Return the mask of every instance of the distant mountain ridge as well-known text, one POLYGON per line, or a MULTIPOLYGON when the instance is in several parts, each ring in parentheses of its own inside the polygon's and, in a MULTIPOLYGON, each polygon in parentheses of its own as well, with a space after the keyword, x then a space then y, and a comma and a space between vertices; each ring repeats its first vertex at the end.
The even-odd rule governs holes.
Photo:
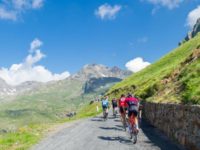
POLYGON ((70 77, 72 78, 76 78, 74 79, 82 80, 86 81, 92 78, 97 78, 110 77, 114 77, 122 79, 131 74, 131 72, 130 71, 126 71, 119 68, 115 66, 111 68, 100 64, 88 64, 90 65, 85 65, 80 71, 70 77))
MULTIPOLYGON (((90 91, 95 91, 95 90, 90 88, 98 88, 98 86, 105 86, 107 81, 110 84, 115 82, 112 81, 120 81, 124 78, 131 74, 131 72, 129 71, 123 70, 115 66, 116 67, 111 67, 111 68, 104 65, 98 64, 89 64, 87 65, 86 65, 79 71, 75 74, 65 79, 68 82, 72 82, 76 80, 80 81, 84 84, 82 88, 85 89, 89 88, 90 91), (92 83, 96 84, 98 85, 92 85, 92 83), (102 85, 100 83, 102 80, 102 85), (84 86, 87 85, 87 87, 84 86), (96 80, 95 82, 93 81, 96 80)), ((52 81, 45 83, 38 82, 32 81, 28 81, 16 86, 12 86, 8 84, 2 79, 0 77, 0 98, 2 98, 6 96, 13 96, 25 93, 25 92, 38 91, 42 88, 47 87, 45 88, 50 88, 51 86, 55 86, 56 84, 60 84, 63 82, 57 81, 52 81)), ((82 92, 88 92, 88 90, 84 91, 82 92)), ((63 84, 65 83, 64 81, 63 84)))
POLYGON ((8 84, 2 79, 0 77, 0 98, 2 98, 6 96, 12 96, 24 93, 25 92, 36 89, 38 87, 43 84, 43 83, 32 81, 28 81, 16 86, 12 86, 8 84))

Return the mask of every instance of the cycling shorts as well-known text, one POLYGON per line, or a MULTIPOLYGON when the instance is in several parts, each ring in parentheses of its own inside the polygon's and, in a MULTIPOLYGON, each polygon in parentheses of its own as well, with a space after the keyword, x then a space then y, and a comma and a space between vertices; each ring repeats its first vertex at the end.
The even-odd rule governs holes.
POLYGON ((124 108, 122 107, 120 107, 119 110, 121 114, 125 113, 124 110, 124 108))
POLYGON ((136 110, 129 110, 128 113, 128 117, 131 117, 129 116, 134 115, 136 118, 138 115, 138 111, 136 110))

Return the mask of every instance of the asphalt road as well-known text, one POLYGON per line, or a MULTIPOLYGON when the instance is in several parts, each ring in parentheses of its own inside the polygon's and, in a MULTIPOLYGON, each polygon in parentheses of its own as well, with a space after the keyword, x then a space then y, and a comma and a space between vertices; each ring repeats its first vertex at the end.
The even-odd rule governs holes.
POLYGON ((45 139, 38 144, 33 147, 32 150, 180 150, 179 147, 170 141, 160 132, 156 129, 150 125, 143 121, 141 127, 140 132, 138 136, 138 142, 134 145, 129 138, 128 133, 123 130, 119 117, 115 119, 110 115, 108 121, 103 121, 101 116, 84 120, 83 120, 65 125, 60 129, 54 133, 50 135, 45 139))

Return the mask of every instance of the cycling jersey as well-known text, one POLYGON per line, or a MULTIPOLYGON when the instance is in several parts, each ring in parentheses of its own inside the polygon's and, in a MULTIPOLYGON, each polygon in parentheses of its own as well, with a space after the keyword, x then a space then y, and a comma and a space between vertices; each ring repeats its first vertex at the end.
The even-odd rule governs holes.
POLYGON ((130 110, 133 105, 138 106, 139 101, 138 100, 137 98, 133 97, 127 97, 125 100, 125 106, 129 108, 128 109, 130 108, 130 110))
POLYGON ((125 107, 125 102, 126 98, 124 97, 123 97, 119 99, 119 107, 125 107))
POLYGON ((112 103, 113 108, 117 107, 117 101, 118 100, 114 99, 113 98, 112 103))
POLYGON ((128 115, 130 118, 131 114, 135 114, 133 115, 136 116, 138 115, 138 104, 139 102, 137 98, 131 97, 127 97, 125 101, 125 105, 128 109, 128 115))
POLYGON ((102 100, 102 105, 103 109, 106 108, 108 108, 109 102, 108 104, 108 100, 102 100))

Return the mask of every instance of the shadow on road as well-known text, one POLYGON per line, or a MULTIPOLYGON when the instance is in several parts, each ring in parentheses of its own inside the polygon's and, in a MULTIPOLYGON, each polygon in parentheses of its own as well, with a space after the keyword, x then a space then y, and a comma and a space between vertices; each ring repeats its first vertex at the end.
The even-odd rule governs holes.
POLYGON ((97 137, 102 140, 111 141, 119 141, 120 143, 127 144, 132 144, 131 140, 128 139, 124 137, 119 136, 117 137, 101 136, 97 137))
POLYGON ((119 131, 123 131, 123 129, 115 127, 99 127, 100 129, 109 130, 114 130, 117 131, 115 130, 119 131))
POLYGON ((116 122, 121 122, 121 120, 117 119, 113 120, 116 122))
POLYGON ((91 121, 100 121, 98 122, 104 121, 102 116, 97 116, 93 118, 92 117, 91 121))
POLYGON ((93 119, 90 120, 93 121, 97 121, 102 122, 104 120, 102 119, 93 118, 93 119))
POLYGON ((160 149, 161 150, 184 150, 177 145, 171 141, 162 133, 157 129, 144 120, 142 120, 141 126, 140 124, 141 129, 146 136, 147 136, 150 141, 145 141, 145 143, 148 143, 159 147, 160 149))
POLYGON ((123 128, 123 126, 121 125, 115 125, 116 127, 123 128))

